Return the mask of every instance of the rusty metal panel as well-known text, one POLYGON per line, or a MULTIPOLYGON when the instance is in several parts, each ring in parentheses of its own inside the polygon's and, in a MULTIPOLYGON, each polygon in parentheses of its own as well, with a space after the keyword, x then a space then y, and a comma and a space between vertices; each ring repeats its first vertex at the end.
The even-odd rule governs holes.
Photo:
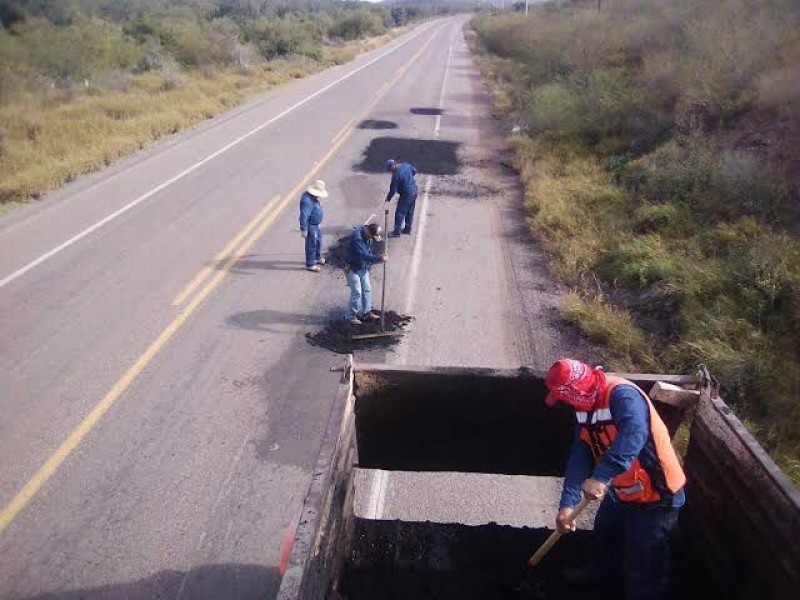
POLYGON ((800 495, 763 449, 745 429, 722 400, 705 395, 699 406, 691 429, 689 446, 685 461, 688 481, 687 488, 688 501, 682 515, 682 535, 688 551, 696 562, 697 572, 707 579, 712 576, 716 581, 710 583, 723 597, 742 599, 795 599, 800 589, 800 495))

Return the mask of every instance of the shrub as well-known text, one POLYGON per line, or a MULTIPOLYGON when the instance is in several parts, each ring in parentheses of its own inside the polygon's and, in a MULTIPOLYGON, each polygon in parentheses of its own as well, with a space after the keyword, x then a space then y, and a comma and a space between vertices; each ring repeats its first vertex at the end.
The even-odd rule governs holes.
POLYGON ((105 71, 116 69, 130 70, 141 58, 142 53, 135 41, 127 36, 119 26, 95 17, 76 16, 69 25, 58 27, 43 19, 35 19, 23 22, 14 27, 14 35, 7 37, 0 48, 2 61, 14 65, 19 72, 40 74, 51 78, 69 81, 90 78, 105 71))
POLYGON ((713 222, 719 219, 733 220, 748 215, 776 218, 783 203, 785 194, 783 186, 769 170, 749 153, 715 149, 711 142, 701 136, 679 137, 663 145, 654 152, 635 161, 620 170, 622 182, 633 189, 637 195, 649 200, 659 202, 679 202, 691 207, 701 216, 713 222))
POLYGON ((170 18, 160 22, 158 32, 162 44, 176 61, 185 67, 197 67, 210 65, 225 66, 232 63, 238 42, 239 29, 233 22, 226 19, 220 19, 207 23, 188 19, 170 18))
POLYGON ((256 46, 264 58, 269 59, 291 55, 302 55, 317 59, 321 57, 320 45, 323 38, 323 32, 321 24, 312 20, 303 19, 292 16, 288 16, 278 19, 270 19, 262 18, 254 22, 248 29, 248 37, 256 46))
POLYGON ((689 218, 685 210, 674 204, 658 204, 644 203, 638 207, 634 216, 634 230, 640 234, 660 231, 685 232, 685 225, 689 218))
POLYGON ((531 227, 549 257, 552 273, 577 290, 565 300, 562 315, 604 346, 614 361, 625 367, 687 372, 705 362, 723 384, 724 394, 787 472, 800 482, 800 240, 796 234, 797 213, 787 199, 798 199, 777 168, 792 168, 779 134, 767 151, 775 167, 762 158, 766 151, 734 145, 748 126, 784 132, 800 105, 800 87, 794 74, 800 53, 800 4, 792 0, 707 0, 658 2, 607 0, 600 12, 589 2, 557 3, 533 8, 528 19, 508 15, 476 18, 473 25, 485 49, 496 55, 486 70, 509 105, 502 112, 524 121, 533 137, 518 135, 512 139, 515 162, 526 186, 525 200, 531 227), (659 337, 656 347, 642 327, 659 337))
POLYGON ((383 21, 380 16, 365 10, 348 13, 336 19, 333 24, 329 27, 328 32, 329 36, 347 40, 353 40, 383 33, 385 29, 383 21))
POLYGON ((655 283, 675 281, 679 278, 682 268, 679 255, 675 254, 658 234, 653 233, 632 237, 621 242, 618 247, 610 253, 608 263, 603 267, 602 271, 610 281, 615 281, 626 286, 646 288, 655 283))

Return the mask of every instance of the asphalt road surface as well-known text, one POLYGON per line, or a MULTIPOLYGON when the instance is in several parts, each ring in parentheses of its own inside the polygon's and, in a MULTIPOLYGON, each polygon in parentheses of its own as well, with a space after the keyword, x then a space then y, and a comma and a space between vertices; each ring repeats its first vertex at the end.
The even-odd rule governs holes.
MULTIPOLYGON (((258 100, 76 183, 0 220, 0 415, 0 597, 5 599, 152 598, 272 598, 279 584, 278 553, 283 531, 303 500, 336 387, 337 375, 328 371, 343 358, 307 343, 304 337, 343 313, 348 293, 342 273, 329 268, 318 275, 305 271, 297 218, 298 195, 310 179, 323 178, 331 191, 323 227, 326 245, 374 213, 381 219, 389 176, 379 170, 386 157, 409 159, 420 169, 415 235, 391 241, 386 306, 416 317, 401 345, 393 351, 363 352, 356 360, 452 365, 543 366, 568 343, 553 323, 557 294, 542 278, 540 260, 525 237, 515 178, 497 161, 501 147, 491 135, 487 100, 463 37, 463 16, 426 23, 389 45, 349 63, 274 91, 258 100)), ((380 300, 381 269, 374 269, 375 302, 380 300)))

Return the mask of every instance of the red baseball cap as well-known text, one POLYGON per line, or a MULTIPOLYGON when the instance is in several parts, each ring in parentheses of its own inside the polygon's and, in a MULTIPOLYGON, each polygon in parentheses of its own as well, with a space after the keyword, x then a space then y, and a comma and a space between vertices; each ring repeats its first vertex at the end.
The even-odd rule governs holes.
POLYGON ((553 407, 559 400, 565 402, 577 408, 590 408, 596 399, 598 390, 598 380, 596 371, 586 364, 580 361, 569 359, 557 360, 546 373, 545 383, 550 392, 545 399, 545 405, 553 407))

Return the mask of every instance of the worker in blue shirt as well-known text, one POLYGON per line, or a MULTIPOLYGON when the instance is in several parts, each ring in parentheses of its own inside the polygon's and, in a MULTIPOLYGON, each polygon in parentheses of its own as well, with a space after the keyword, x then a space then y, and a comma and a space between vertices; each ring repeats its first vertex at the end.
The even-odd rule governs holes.
POLYGON ((417 171, 415 167, 408 163, 399 163, 392 159, 386 161, 385 166, 386 170, 392 173, 392 177, 388 194, 385 202, 390 202, 396 194, 400 194, 395 213, 394 229, 390 236, 397 237, 401 234, 410 234, 413 222, 417 193, 417 188, 415 178, 417 171))
POLYGON ((594 521, 595 547, 591 553, 589 568, 566 574, 576 583, 604 584, 624 589, 626 600, 658 600, 661 596, 664 571, 669 555, 669 538, 676 525, 680 508, 685 502, 685 475, 672 445, 668 430, 645 392, 631 382, 575 360, 564 359, 555 362, 547 373, 545 383, 550 392, 545 402, 550 407, 561 401, 575 408, 576 420, 574 441, 568 459, 556 526, 563 533, 574 530, 573 512, 582 495, 591 500, 602 500, 594 521))
POLYGON ((344 318, 354 325, 362 325, 362 319, 369 320, 376 320, 381 318, 372 311, 372 305, 371 286, 369 274, 369 265, 381 262, 386 262, 389 256, 373 254, 372 241, 379 238, 381 231, 380 226, 374 223, 358 226, 353 229, 344 255, 347 282, 351 292, 348 308, 344 318))
POLYGON ((321 257, 322 237, 320 226, 325 214, 320 200, 328 197, 325 182, 317 179, 302 195, 300 201, 300 212, 299 219, 301 236, 305 239, 305 266, 308 271, 317 272, 321 270, 320 265, 324 265, 326 261, 321 257))

